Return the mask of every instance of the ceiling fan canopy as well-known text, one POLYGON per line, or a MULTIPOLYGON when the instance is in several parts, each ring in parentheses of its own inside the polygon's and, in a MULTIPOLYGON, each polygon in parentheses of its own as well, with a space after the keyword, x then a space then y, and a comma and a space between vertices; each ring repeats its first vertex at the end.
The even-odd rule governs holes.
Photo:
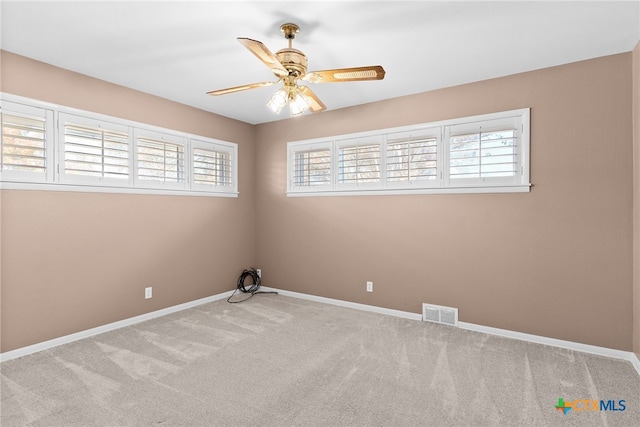
POLYGON ((291 22, 281 25, 281 31, 288 42, 288 47, 279 50, 274 54, 260 41, 247 38, 238 38, 238 41, 257 57, 264 64, 272 71, 278 80, 255 83, 206 92, 210 95, 217 96, 262 87, 271 86, 281 82, 283 86, 272 97, 267 106, 276 113, 280 113, 283 107, 288 104, 291 116, 299 115, 307 111, 314 113, 325 110, 326 106, 308 86, 300 84, 300 81, 311 83, 346 82, 353 81, 380 80, 384 78, 385 72, 381 65, 324 70, 307 72, 308 62, 307 56, 303 52, 292 47, 293 40, 299 31, 299 27, 291 22))

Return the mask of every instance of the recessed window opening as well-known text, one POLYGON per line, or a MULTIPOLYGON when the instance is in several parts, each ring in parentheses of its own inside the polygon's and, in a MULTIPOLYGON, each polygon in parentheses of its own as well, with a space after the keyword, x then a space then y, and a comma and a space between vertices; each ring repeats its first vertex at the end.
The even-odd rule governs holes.
POLYGON ((62 191, 89 191, 164 194, 180 194, 237 197, 238 181, 238 153, 237 144, 157 127, 8 94, 2 94, 0 114, 1 133, 0 180, 5 188, 21 189, 25 188, 62 191))
POLYGON ((529 109, 516 110, 403 127, 288 143, 288 170, 287 195, 292 196, 387 194, 465 193, 472 192, 529 192, 529 109), (321 169, 312 174, 311 161, 312 153, 321 153, 321 169))

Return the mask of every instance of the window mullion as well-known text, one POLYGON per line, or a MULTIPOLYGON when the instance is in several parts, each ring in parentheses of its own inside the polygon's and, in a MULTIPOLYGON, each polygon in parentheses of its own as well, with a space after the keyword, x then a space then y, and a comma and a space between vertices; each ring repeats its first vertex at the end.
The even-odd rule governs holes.
POLYGON ((407 181, 410 185, 412 181, 412 173, 411 175, 412 167, 412 142, 411 137, 407 137, 407 156, 406 160, 407 170, 407 181))
POLYGON ((128 131, 129 161, 128 163, 130 172, 129 177, 129 185, 133 187, 137 184, 138 169, 137 164, 138 157, 137 152, 138 143, 134 135, 134 130, 132 127, 128 127, 128 131))
POLYGON ((337 165, 336 144, 333 139, 330 143, 330 172, 331 190, 334 191, 337 189, 337 179, 338 170, 337 165))
POLYGON ((483 157, 483 138, 482 127, 480 127, 479 130, 479 135, 478 139, 479 143, 478 153, 479 151, 478 164, 478 179, 479 181, 483 181, 483 162, 484 164, 483 157))
POLYGON ((104 130, 101 130, 101 179, 104 179, 105 173, 105 134, 104 130))
POLYGON ((388 139, 388 134, 385 134, 380 142, 380 158, 379 162, 380 178, 380 186, 384 188, 387 186, 387 151, 388 147, 387 143, 388 139))
POLYGON ((442 132, 443 136, 442 141, 442 167, 441 171, 442 177, 442 184, 445 188, 450 186, 450 126, 444 126, 442 132))

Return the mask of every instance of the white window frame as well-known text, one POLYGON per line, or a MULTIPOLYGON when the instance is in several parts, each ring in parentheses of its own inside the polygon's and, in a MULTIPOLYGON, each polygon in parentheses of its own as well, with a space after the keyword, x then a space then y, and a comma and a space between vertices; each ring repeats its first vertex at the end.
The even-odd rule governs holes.
POLYGON ((530 178, 530 108, 513 110, 422 124, 377 130, 310 140, 292 141, 287 144, 287 195, 291 197, 347 195, 427 194, 529 192, 531 187, 530 178), (517 124, 517 164, 515 176, 511 177, 489 178, 479 180, 449 179, 449 136, 458 131, 488 124, 499 124, 507 122, 517 124), (432 180, 394 181, 387 181, 387 153, 389 136, 405 133, 426 133, 437 138, 436 172, 438 177, 432 180), (338 154, 341 147, 355 140, 371 141, 381 137, 381 151, 380 160, 381 183, 345 184, 338 182, 338 154), (297 186, 293 181, 293 164, 294 154, 311 146, 330 146, 332 150, 332 185, 321 188, 311 188, 307 186, 297 186))
POLYGON ((392 132, 385 134, 385 162, 384 166, 385 170, 385 186, 389 189, 398 189, 400 190, 409 188, 413 189, 434 188, 442 187, 442 180, 443 174, 442 170, 443 162, 443 155, 441 147, 441 129, 437 127, 424 127, 422 128, 416 128, 409 131, 396 132, 392 132), (410 138, 414 135, 419 135, 430 139, 433 138, 436 140, 436 174, 434 180, 418 180, 396 181, 390 181, 388 177, 388 159, 390 140, 394 140, 401 135, 406 135, 410 138))
POLYGON ((135 175, 134 176, 134 186, 141 188, 156 188, 179 189, 188 189, 189 181, 189 165, 190 163, 188 159, 190 151, 188 147, 188 139, 174 135, 145 129, 134 129, 134 140, 133 159, 135 175), (152 180, 141 178, 139 164, 139 145, 140 139, 145 139, 182 147, 182 180, 176 182, 152 180))
MULTIPOLYGON (((45 128, 44 132, 45 154, 45 171, 41 173, 25 171, 17 171, 0 169, 0 180, 4 180, 16 182, 42 182, 53 181, 54 177, 55 162, 54 149, 54 127, 53 110, 7 101, 3 99, 0 102, 0 109, 1 113, 10 115, 43 120, 45 128)), ((0 155, 2 155, 2 144, 0 141, 0 155)))
MULTIPOLYGON (((334 182, 334 188, 341 190, 360 190, 380 187, 384 181, 386 169, 386 158, 384 155, 384 141, 382 135, 365 135, 360 137, 340 139, 334 142, 334 155, 336 172, 334 182), (378 146, 379 153, 378 164, 378 181, 368 182, 358 182, 346 183, 340 181, 340 158, 341 150, 345 149, 365 147, 378 146)), ((356 174, 362 173, 357 171, 356 174)))
POLYGON ((237 164, 238 154, 237 145, 233 144, 226 144, 218 141, 201 139, 191 139, 191 148, 189 152, 191 168, 191 174, 189 179, 192 191, 221 192, 232 192, 237 193, 238 189, 237 175, 233 171, 237 171, 238 163, 237 164), (231 172, 229 185, 212 185, 200 184, 195 181, 195 175, 194 158, 196 149, 201 149, 229 154, 230 158, 230 162, 231 172))
POLYGON ((15 95, 0 93, 0 108, 8 114, 38 117, 44 115, 45 121, 46 174, 18 171, 0 171, 0 187, 6 189, 19 189, 55 191, 75 191, 113 193, 184 195, 212 197, 238 197, 238 145, 232 142, 196 135, 77 109, 15 95), (83 126, 121 131, 127 134, 128 146, 128 179, 67 174, 64 171, 65 164, 64 147, 64 123, 70 123, 83 126), (184 181, 180 183, 163 183, 137 179, 137 138, 140 134, 155 140, 159 137, 182 144, 184 148, 184 181), (231 168, 230 177, 232 185, 220 185, 212 186, 195 184, 192 172, 193 146, 202 146, 229 153, 231 168))
MULTIPOLYGON (((521 141, 523 137, 521 117, 517 116, 502 118, 472 122, 444 127, 444 159, 443 166, 448 172, 444 174, 446 186, 468 187, 483 187, 489 185, 516 185, 520 182, 518 174, 522 169, 522 156, 516 155, 515 171, 515 175, 508 177, 491 177, 465 178, 451 178, 450 173, 450 156, 451 152, 450 147, 451 138, 459 135, 479 133, 489 133, 493 131, 507 130, 512 129, 516 135, 516 140, 521 141)), ((516 149, 521 149, 522 142, 516 145, 516 149)), ((480 160, 480 169, 483 163, 480 160)))
POLYGON ((335 175, 335 161, 333 161, 333 142, 329 141, 330 142, 323 141, 325 142, 310 142, 297 145, 290 145, 287 151, 288 179, 288 187, 304 189, 309 192, 315 192, 330 191, 333 187, 333 178, 335 175), (329 170, 329 179, 326 184, 308 185, 300 185, 296 181, 296 173, 295 168, 298 155, 314 152, 318 152, 319 151, 329 151, 329 157, 330 161, 329 170))
POLYGON ((132 144, 130 128, 125 125, 72 114, 60 113, 58 116, 58 158, 59 160, 57 170, 58 179, 60 183, 96 186, 123 187, 128 187, 132 185, 132 173, 133 169, 131 152, 132 144), (101 176, 97 177, 83 175, 67 174, 65 168, 66 164, 65 149, 65 129, 67 125, 83 126, 88 128, 97 129, 102 129, 122 133, 128 135, 128 175, 126 179, 110 178, 101 176))

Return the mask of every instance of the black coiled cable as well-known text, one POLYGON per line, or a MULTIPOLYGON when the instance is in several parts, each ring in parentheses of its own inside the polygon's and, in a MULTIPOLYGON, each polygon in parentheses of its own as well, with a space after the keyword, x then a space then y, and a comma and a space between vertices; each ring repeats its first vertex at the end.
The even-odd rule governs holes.
POLYGON ((245 269, 239 277, 238 279, 237 286, 232 295, 228 297, 227 302, 232 303, 237 303, 242 302, 250 298, 256 294, 277 294, 277 292, 273 292, 271 291, 267 292, 263 291, 257 292, 261 285, 261 279, 256 269, 252 267, 249 269, 245 269), (246 294, 250 294, 249 296, 241 300, 237 301, 231 301, 238 291, 246 294), (245 282, 249 276, 252 280, 251 284, 248 288, 245 282))
POLYGON ((261 279, 257 272, 254 268, 248 269, 250 270, 245 269, 242 273, 238 279, 237 285, 237 289, 244 293, 255 293, 261 285, 261 279), (252 283, 248 289, 245 284, 247 277, 252 277, 252 283))

